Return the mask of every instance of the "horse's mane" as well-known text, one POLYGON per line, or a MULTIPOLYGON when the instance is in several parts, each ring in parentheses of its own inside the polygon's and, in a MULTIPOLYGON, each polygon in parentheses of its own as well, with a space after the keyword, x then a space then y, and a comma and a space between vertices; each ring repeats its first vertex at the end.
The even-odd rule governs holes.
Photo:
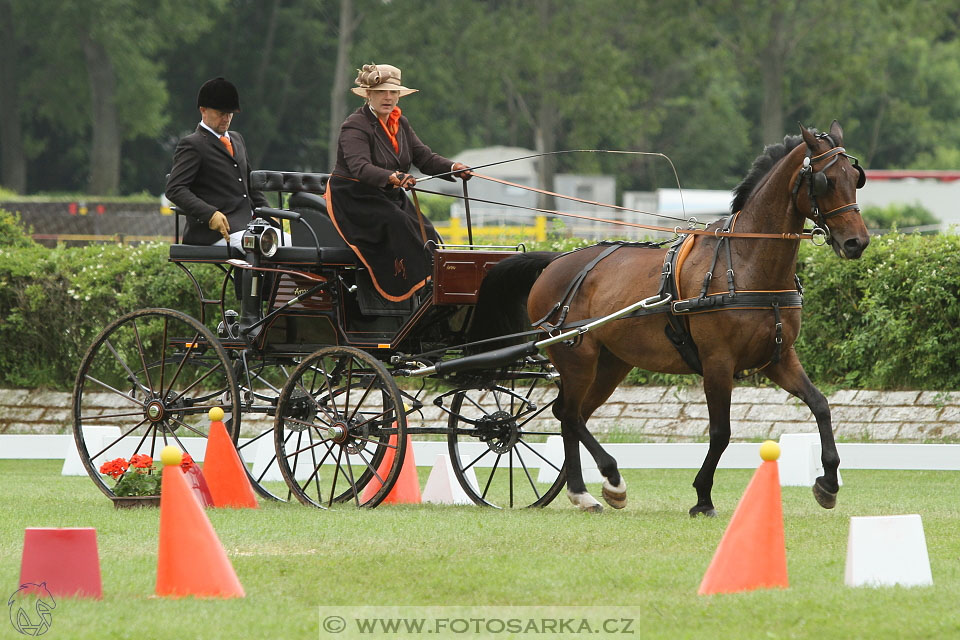
POLYGON ((782 143, 767 145, 761 155, 755 159, 751 168, 747 175, 733 190, 734 198, 731 205, 731 212, 736 212, 742 210, 752 192, 775 165, 793 149, 803 142, 802 135, 786 135, 782 143))

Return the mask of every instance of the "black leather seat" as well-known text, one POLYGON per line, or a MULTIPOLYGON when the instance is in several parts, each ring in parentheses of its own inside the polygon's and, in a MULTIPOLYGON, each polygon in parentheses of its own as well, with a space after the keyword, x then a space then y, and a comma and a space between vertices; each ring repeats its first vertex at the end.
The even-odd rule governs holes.
POLYGON ((287 206, 291 210, 301 214, 302 222, 291 222, 291 232, 293 247, 280 247, 272 260, 276 262, 293 263, 316 262, 318 258, 316 253, 314 237, 304 225, 305 222, 313 230, 320 248, 319 261, 326 264, 354 265, 358 262, 356 256, 336 230, 326 211, 326 204, 323 197, 310 192, 296 192, 290 195, 287 206))

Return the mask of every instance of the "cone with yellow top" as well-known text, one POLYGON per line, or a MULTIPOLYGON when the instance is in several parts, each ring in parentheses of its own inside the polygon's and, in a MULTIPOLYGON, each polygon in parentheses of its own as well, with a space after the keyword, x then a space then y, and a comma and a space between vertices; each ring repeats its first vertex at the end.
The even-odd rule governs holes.
POLYGON ((214 507, 258 508, 257 500, 242 461, 222 421, 225 412, 219 407, 214 407, 208 412, 211 421, 203 467, 203 473, 212 498, 214 507))
POLYGON ((156 595, 164 597, 182 597, 187 596, 221 598, 245 597, 245 592, 203 508, 195 498, 179 466, 183 456, 178 448, 172 445, 164 448, 160 457, 163 464, 161 496, 156 595))
POLYGON ((779 473, 777 463, 780 453, 780 446, 769 439, 760 446, 760 455, 763 461, 753 476, 738 505, 699 587, 698 594, 730 593, 765 588, 788 588, 788 582, 779 473))

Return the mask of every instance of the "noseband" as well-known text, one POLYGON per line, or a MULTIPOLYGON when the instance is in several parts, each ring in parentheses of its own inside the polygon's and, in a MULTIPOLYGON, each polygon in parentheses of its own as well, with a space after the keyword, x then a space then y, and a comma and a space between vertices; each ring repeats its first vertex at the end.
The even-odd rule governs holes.
POLYGON ((807 146, 804 161, 792 190, 794 205, 799 211, 797 200, 800 187, 803 182, 807 181, 808 193, 812 211, 812 218, 816 226, 829 233, 826 226, 826 221, 830 218, 849 211, 860 213, 859 205, 855 202, 843 205, 825 213, 821 212, 817 202, 817 197, 825 194, 829 188, 829 182, 825 172, 829 168, 842 156, 848 158, 859 174, 856 188, 860 190, 864 185, 866 180, 864 170, 860 167, 858 158, 845 153, 844 147, 837 146, 828 134, 819 134, 818 138, 827 140, 833 147, 825 152, 816 156, 812 156, 810 147, 807 146), (815 170, 814 165, 818 162, 827 162, 821 169, 815 170))

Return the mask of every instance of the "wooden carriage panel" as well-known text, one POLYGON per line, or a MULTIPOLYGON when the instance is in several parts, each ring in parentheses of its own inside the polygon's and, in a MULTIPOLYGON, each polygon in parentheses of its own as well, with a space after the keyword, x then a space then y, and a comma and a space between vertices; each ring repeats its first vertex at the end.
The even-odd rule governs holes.
MULTIPOLYGON (((317 283, 306 278, 301 278, 285 273, 280 275, 273 307, 279 307, 312 288, 317 283)), ((319 291, 290 306, 290 310, 307 310, 328 311, 333 309, 333 300, 329 292, 319 291)))
POLYGON ((434 255, 435 304, 441 305, 450 304, 475 304, 480 285, 489 270, 501 260, 512 255, 516 255, 517 251, 503 251, 481 250, 474 251, 456 250, 437 250, 434 255))

